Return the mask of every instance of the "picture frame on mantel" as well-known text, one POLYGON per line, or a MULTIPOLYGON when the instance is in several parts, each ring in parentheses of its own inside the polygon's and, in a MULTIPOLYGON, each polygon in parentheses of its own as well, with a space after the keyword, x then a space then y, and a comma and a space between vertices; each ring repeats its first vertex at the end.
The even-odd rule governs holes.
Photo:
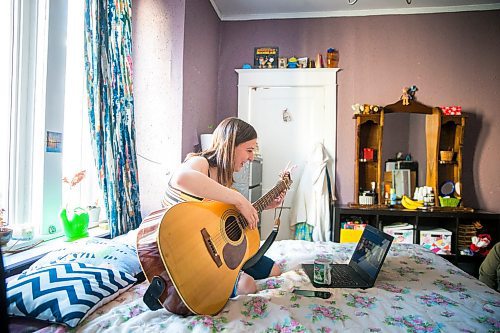
POLYGON ((254 68, 264 69, 265 68, 278 68, 279 48, 277 47, 254 47, 254 68))

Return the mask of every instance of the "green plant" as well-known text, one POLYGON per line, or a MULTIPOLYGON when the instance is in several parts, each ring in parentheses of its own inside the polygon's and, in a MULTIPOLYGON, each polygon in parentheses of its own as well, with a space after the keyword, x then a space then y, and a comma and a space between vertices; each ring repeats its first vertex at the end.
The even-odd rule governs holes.
POLYGON ((66 177, 63 178, 62 181, 70 186, 70 190, 72 189, 84 179, 86 175, 86 170, 81 170, 75 174, 71 180, 71 181, 66 177))
POLYGON ((75 208, 76 207, 80 204, 77 202, 77 194, 75 190, 74 189, 77 185, 83 181, 86 175, 86 170, 82 170, 78 172, 70 179, 69 179, 65 176, 62 180, 63 183, 69 185, 68 198, 64 200, 66 202, 65 206, 67 209, 71 201, 75 208))

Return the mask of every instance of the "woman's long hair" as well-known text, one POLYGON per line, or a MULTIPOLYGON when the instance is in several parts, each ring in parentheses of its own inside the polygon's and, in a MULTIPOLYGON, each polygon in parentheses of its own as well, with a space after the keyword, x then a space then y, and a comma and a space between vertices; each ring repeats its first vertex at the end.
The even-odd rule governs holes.
POLYGON ((227 187, 232 186, 233 181, 235 148, 240 144, 257 138, 256 130, 251 125, 240 119, 234 117, 230 117, 223 120, 214 131, 213 136, 212 146, 206 150, 199 153, 195 153, 189 154, 187 158, 194 156, 203 156, 209 161, 209 167, 217 167, 217 179, 219 183, 227 187))

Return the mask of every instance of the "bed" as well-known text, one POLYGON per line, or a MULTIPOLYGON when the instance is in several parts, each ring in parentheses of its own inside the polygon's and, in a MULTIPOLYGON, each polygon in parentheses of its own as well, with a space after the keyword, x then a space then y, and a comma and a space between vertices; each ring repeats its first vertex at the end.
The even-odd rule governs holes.
POLYGON ((292 293, 293 288, 314 289, 301 267, 301 263, 312 263, 315 257, 325 256, 337 263, 347 263, 356 244, 351 243, 311 242, 292 240, 274 242, 267 254, 279 264, 284 273, 280 276, 258 281, 258 292, 252 295, 242 296, 229 300, 224 309, 217 316, 202 316, 180 317, 163 309, 150 311, 141 299, 148 286, 147 281, 135 284, 108 303, 99 307, 72 329, 62 325, 53 324, 37 332, 160 332, 378 332, 500 332, 500 294, 485 285, 439 256, 417 245, 393 244, 374 287, 366 290, 354 289, 330 289, 332 296, 328 299, 302 297, 292 293))

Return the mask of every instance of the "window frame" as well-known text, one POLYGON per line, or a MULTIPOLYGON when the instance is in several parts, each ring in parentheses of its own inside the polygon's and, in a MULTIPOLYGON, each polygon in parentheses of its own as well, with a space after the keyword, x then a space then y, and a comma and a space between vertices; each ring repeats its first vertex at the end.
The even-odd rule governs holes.
POLYGON ((42 168, 34 168, 34 162, 36 151, 35 142, 40 133, 36 133, 36 128, 43 129, 43 124, 39 124, 42 118, 40 105, 44 100, 44 91, 36 90, 46 86, 42 82, 46 69, 44 58, 39 51, 40 43, 46 36, 44 32, 45 23, 38 20, 40 11, 45 11, 47 7, 47 0, 29 1, 23 1, 15 0, 11 2, 13 18, 12 25, 12 42, 11 47, 12 61, 10 102, 10 126, 8 199, 7 216, 9 223, 13 225, 30 223, 41 209, 41 206, 36 207, 34 198, 40 197, 40 192, 38 184, 44 180, 39 177, 42 168))
MULTIPOLYGON (((11 28, 12 40, 10 52, 11 66, 9 100, 9 127, 7 204, 5 217, 11 227, 15 228, 19 225, 32 225, 35 238, 51 238, 61 235, 63 230, 59 218, 59 212, 64 203, 63 179, 64 153, 50 153, 46 151, 46 139, 47 131, 62 132, 64 148, 64 117, 81 122, 80 131, 70 135, 90 136, 82 131, 89 129, 84 116, 85 95, 82 94, 81 108, 67 108, 67 69, 66 58, 69 51, 67 30, 71 22, 67 2, 58 2, 46 0, 9 0, 12 9, 11 16, 12 21, 11 28), (75 117, 69 110, 83 113, 75 117), (56 233, 51 235, 52 225, 57 227, 56 233)), ((102 200, 102 195, 98 196, 97 173, 93 170, 89 170, 89 161, 90 140, 87 149, 83 140, 71 140, 70 147, 65 147, 67 151, 75 150, 79 157, 80 165, 87 169, 86 186, 78 189, 80 198, 95 197, 102 200)), ((84 89, 84 73, 81 88, 84 89)), ((88 203, 82 201, 83 206, 88 203)))

